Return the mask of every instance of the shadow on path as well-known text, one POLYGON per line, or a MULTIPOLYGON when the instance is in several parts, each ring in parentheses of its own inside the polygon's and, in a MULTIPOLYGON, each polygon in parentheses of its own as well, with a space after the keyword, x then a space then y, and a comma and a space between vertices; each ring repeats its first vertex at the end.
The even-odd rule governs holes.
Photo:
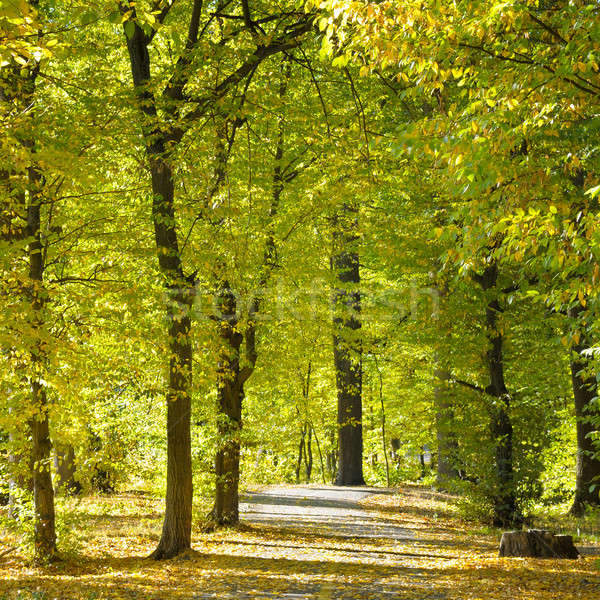
POLYGON ((344 538, 406 540, 415 539, 412 530, 397 525, 393 522, 385 520, 380 514, 361 507, 360 502, 374 493, 393 493, 387 490, 379 490, 375 488, 355 487, 336 488, 332 487, 279 487, 248 493, 243 497, 241 507, 243 519, 252 524, 272 527, 302 534, 332 536, 344 538))

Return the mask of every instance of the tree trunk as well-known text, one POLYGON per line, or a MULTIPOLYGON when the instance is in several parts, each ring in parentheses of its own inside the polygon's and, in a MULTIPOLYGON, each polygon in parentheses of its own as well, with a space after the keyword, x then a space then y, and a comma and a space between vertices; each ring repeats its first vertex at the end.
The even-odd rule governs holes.
POLYGON ((216 487, 214 512, 213 516, 215 523, 221 526, 236 525, 239 521, 239 502, 240 450, 241 414, 243 399, 243 388, 239 389, 233 381, 218 391, 219 413, 218 435, 220 442, 220 447, 217 452, 215 461, 216 487))
POLYGON ((70 444, 63 446, 57 446, 55 443, 55 453, 54 464, 57 477, 56 487, 57 491, 61 490, 66 493, 73 495, 81 492, 81 486, 75 478, 76 468, 74 447, 70 444))
MULTIPOLYGON (((31 307, 31 319, 29 323, 34 336, 29 352, 29 362, 27 376, 30 388, 30 418, 26 421, 31 442, 28 456, 33 488, 34 512, 34 561, 44 563, 54 560, 57 556, 56 545, 54 494, 51 477, 51 444, 49 436, 49 410, 45 386, 43 382, 47 363, 47 343, 44 339, 46 295, 44 288, 44 248, 42 242, 41 222, 43 178, 35 162, 35 141, 29 129, 25 128, 14 136, 29 155, 27 169, 2 170, 2 178, 9 188, 7 196, 3 198, 0 220, 2 238, 10 241, 27 239, 28 283, 25 291, 31 307), (12 189, 11 175, 22 184, 21 190, 12 189), (21 219, 26 212, 26 227, 21 224, 14 227, 14 221, 19 221, 19 211, 21 219)), ((12 104, 17 108, 25 121, 34 114, 36 81, 40 65, 35 59, 21 57, 22 63, 5 64, 2 68, 2 79, 5 85, 0 86, 0 101, 12 104)), ((38 4, 37 0, 30 0, 28 4, 35 10, 38 4)), ((15 512, 14 502, 11 508, 11 515, 15 512)))
POLYGON ((426 466, 425 459, 424 450, 421 446, 419 454, 419 461, 421 469, 420 478, 421 479, 425 478, 426 472, 426 466))
POLYGON ((152 180, 153 199, 152 212, 159 266, 165 280, 166 312, 168 327, 169 374, 166 397, 167 407, 167 484, 164 520, 161 539, 152 557, 156 559, 170 558, 190 548, 191 544, 193 485, 191 453, 191 400, 193 351, 191 335, 191 312, 194 295, 194 278, 187 278, 183 272, 175 224, 173 175, 171 166, 163 159, 164 145, 158 140, 148 147, 152 180))
POLYGON ((357 212, 355 208, 345 205, 341 213, 333 219, 333 250, 331 260, 331 267, 336 280, 333 293, 333 347, 338 403, 338 469, 334 485, 364 485, 363 469, 362 402, 362 349, 360 312, 361 308, 357 212))
POLYGON ((156 559, 164 559, 173 557, 190 548, 191 542, 193 487, 191 448, 191 405, 192 365, 191 312, 193 293, 191 289, 170 289, 171 295, 167 302, 168 333, 170 358, 167 397, 167 482, 165 512, 162 533, 158 546, 151 556, 156 559))
POLYGON ((32 470, 34 490, 34 508, 35 516, 34 537, 36 562, 44 563, 53 560, 56 556, 56 543, 54 493, 50 469, 51 453, 51 444, 49 434, 48 408, 45 387, 35 380, 32 384, 32 398, 34 407, 39 411, 30 421, 30 429, 32 441, 32 470))
MULTIPOLYGON (((513 431, 509 413, 511 398, 505 383, 503 357, 503 336, 498 327, 498 316, 502 310, 496 296, 487 303, 485 324, 488 347, 486 355, 490 383, 484 392, 495 399, 490 409, 491 413, 490 430, 492 440, 495 445, 495 464, 497 484, 497 490, 494 497, 493 518, 494 527, 519 527, 522 521, 517 505, 513 467, 513 431)), ((486 268, 479 281, 484 292, 492 290, 497 287, 498 273, 497 265, 494 263, 486 268)))
POLYGON ((220 296, 219 319, 218 324, 222 347, 217 374, 217 428, 219 444, 216 455, 215 464, 216 486, 213 519, 218 526, 236 525, 239 521, 239 482, 240 436, 242 424, 242 407, 244 392, 240 366, 240 348, 244 337, 237 329, 238 322, 236 297, 225 280, 221 285, 220 296))
MULTIPOLYGON (((33 416, 28 420, 31 438, 31 460, 33 487, 35 520, 34 529, 35 558, 38 563, 52 561, 56 556, 56 541, 54 495, 51 474, 51 453, 52 447, 49 435, 49 421, 47 396, 45 386, 42 382, 46 363, 46 357, 41 342, 37 342, 31 354, 32 376, 30 381, 31 385, 31 400, 33 416)), ((27 225, 31 241, 28 246, 31 302, 35 329, 40 331, 44 326, 44 317, 45 295, 43 291, 44 271, 44 256, 41 238, 41 176, 32 166, 30 172, 30 203, 28 209, 27 225)))
MULTIPOLYGON (((326 456, 327 464, 327 468, 329 472, 330 479, 333 484, 335 480, 335 476, 337 472, 337 454, 336 449, 332 449, 332 450, 328 452, 326 456)), ((333 435, 334 439, 330 442, 335 444, 335 438, 333 435)))
POLYGON ((576 483, 575 497, 571 512, 576 515, 580 515, 584 512, 586 504, 596 506, 600 505, 600 462, 598 455, 599 449, 594 442, 594 434, 598 428, 589 420, 595 412, 593 401, 597 396, 598 392, 595 374, 587 372, 588 362, 581 353, 592 344, 583 341, 572 348, 571 371, 576 420, 577 438, 576 483))
POLYGON ((301 430, 300 442, 298 448, 298 456, 296 464, 295 477, 296 484, 300 484, 300 476, 303 458, 304 454, 304 450, 306 429, 306 425, 304 423, 301 430))
POLYGON ((458 471, 456 467, 458 444, 455 432, 452 426, 454 418, 453 406, 449 394, 448 386, 443 383, 450 378, 448 373, 441 369, 434 369, 434 375, 436 382, 434 389, 434 402, 437 445, 437 471, 436 478, 438 487, 444 489, 450 481, 458 478, 458 471))
MULTIPOLYGON (((160 122, 154 96, 149 86, 151 80, 148 47, 149 39, 135 19, 135 11, 130 11, 128 21, 123 25, 134 24, 132 35, 126 35, 132 77, 139 109, 143 122, 142 131, 145 141, 152 183, 152 216, 158 261, 165 287, 166 301, 165 308, 168 326, 169 370, 167 393, 167 482, 165 514, 161 539, 152 557, 156 559, 170 558, 190 548, 191 538, 193 489, 191 455, 191 401, 192 367, 191 314, 194 291, 194 277, 186 277, 183 269, 176 228, 174 202, 175 198, 173 169, 167 149, 173 139, 167 126, 160 122)), ((170 89, 174 94, 181 83, 177 78, 170 89)))
POLYGON ((320 463, 321 471, 321 475, 323 484, 326 484, 325 469, 321 447, 317 433, 312 423, 310 425, 314 434, 316 444, 320 463))
POLYGON ((312 442, 312 429, 308 423, 307 425, 308 435, 308 439, 306 447, 307 451, 306 464, 306 482, 310 483, 311 478, 312 474, 313 463, 312 442))
POLYGON ((381 412, 381 427, 382 445, 385 463, 386 473, 386 484, 388 488, 390 485, 390 468, 388 456, 388 452, 386 434, 386 415, 383 391, 383 374, 378 363, 377 357, 375 354, 375 365, 378 373, 379 383, 379 396, 381 412))
MULTIPOLYGON (((235 296, 226 280, 221 278, 219 296, 220 305, 218 318, 219 332, 223 348, 217 371, 218 422, 217 426, 220 443, 215 462, 216 483, 215 502, 212 517, 215 524, 221 526, 236 525, 239 521, 239 494, 242 409, 245 396, 244 385, 253 373, 258 356, 256 338, 256 319, 260 309, 260 294, 265 290, 276 262, 276 243, 273 228, 286 181, 282 166, 285 139, 284 116, 278 115, 278 132, 272 183, 272 196, 268 215, 269 219, 258 283, 259 293, 251 299, 248 314, 248 320, 243 334, 238 331, 239 315, 235 296), (243 366, 240 350, 245 343, 243 366)), ((217 135, 219 151, 217 163, 218 181, 224 180, 227 158, 222 130, 217 135)), ((291 67, 287 59, 283 62, 278 96, 283 102, 291 73, 291 67)))

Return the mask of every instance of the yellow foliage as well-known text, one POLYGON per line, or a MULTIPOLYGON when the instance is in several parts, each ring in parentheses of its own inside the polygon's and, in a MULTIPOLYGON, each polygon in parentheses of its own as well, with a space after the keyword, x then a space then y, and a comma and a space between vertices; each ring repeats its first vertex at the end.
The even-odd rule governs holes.
POLYGON ((91 598, 129 599, 256 598, 291 597, 291 592, 303 592, 306 599, 339 598, 373 599, 384 590, 395 598, 428 598, 506 600, 598 600, 600 581, 593 556, 574 561, 498 558, 499 533, 478 533, 477 526, 458 519, 454 497, 415 486, 405 486, 395 495, 370 496, 363 504, 371 516, 364 527, 375 528, 393 525, 402 527, 412 539, 358 538, 354 539, 273 528, 244 525, 236 529, 194 535, 192 552, 170 561, 156 562, 146 558, 153 549, 160 534, 162 501, 137 495, 85 498, 75 502, 82 538, 81 554, 67 557, 64 562, 45 568, 32 568, 17 551, 8 554, 1 560, 0 598, 44 597, 83 600, 91 598))

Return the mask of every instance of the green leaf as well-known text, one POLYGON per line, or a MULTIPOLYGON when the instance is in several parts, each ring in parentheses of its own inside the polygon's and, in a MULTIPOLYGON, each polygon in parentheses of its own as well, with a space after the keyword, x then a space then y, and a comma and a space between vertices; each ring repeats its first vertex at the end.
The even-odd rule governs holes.
POLYGON ((598 197, 596 196, 600 195, 600 185, 588 189, 585 193, 585 194, 590 196, 593 197, 598 197))

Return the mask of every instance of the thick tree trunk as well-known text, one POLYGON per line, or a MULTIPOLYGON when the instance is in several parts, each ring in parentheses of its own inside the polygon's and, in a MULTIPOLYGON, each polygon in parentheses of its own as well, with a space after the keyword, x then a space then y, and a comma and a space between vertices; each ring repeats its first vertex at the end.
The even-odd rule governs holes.
MULTIPOLYGON (((151 79, 148 46, 150 40, 135 20, 135 15, 128 6, 122 6, 123 12, 129 16, 134 27, 130 35, 126 35, 132 77, 139 109, 143 116, 142 132, 144 136, 152 183, 152 216, 158 261, 165 286, 168 329, 169 369, 167 393, 167 483, 165 513, 161 539, 152 557, 156 559, 170 558, 190 548, 191 539, 193 489, 191 453, 191 404, 192 370, 191 310, 195 286, 194 277, 185 277, 176 230, 174 174, 168 150, 169 145, 176 141, 166 124, 160 122, 154 95, 149 86, 151 79)), ((197 32, 196 4, 190 27, 190 36, 197 32)), ((166 92, 176 94, 182 84, 178 78, 166 92)))
MULTIPOLYGON (((497 298, 492 298, 487 304, 485 324, 488 347, 486 356, 490 383, 484 391, 495 400, 490 409, 491 413, 490 430, 492 440, 495 445, 495 463, 497 486, 494 502, 493 522, 496 527, 519 527, 522 521, 517 505, 513 466, 513 430, 509 412, 511 398, 505 383, 503 356, 503 337, 498 327, 498 316, 502 310, 497 298)), ((486 268, 479 281, 484 291, 492 290, 497 287, 498 273, 497 265, 494 263, 486 268)))
POLYGON ((35 522, 34 531, 35 557, 37 562, 45 562, 52 561, 56 556, 56 541, 54 495, 50 468, 51 456, 51 444, 49 434, 48 408, 45 389, 41 383, 34 381, 32 385, 32 395, 33 405, 38 412, 30 421, 30 429, 32 441, 32 469, 34 492, 34 502, 35 522))
POLYGON ((162 533, 158 546, 151 556, 156 559, 170 558, 190 548, 191 540, 193 490, 191 450, 191 398, 190 393, 192 380, 191 308, 193 296, 192 289, 170 289, 171 295, 167 303, 167 314, 169 322, 169 377, 167 395, 167 482, 165 512, 162 533))
POLYGON ((337 475, 335 481, 335 485, 364 485, 363 468, 362 401, 362 349, 360 313, 361 309, 357 211, 353 208, 345 205, 341 214, 336 216, 333 221, 333 250, 331 260, 331 267, 336 280, 333 293, 333 347, 338 403, 338 443, 339 451, 337 475))
POLYGON ((502 405, 497 408, 496 413, 491 422, 491 435, 496 444, 495 453, 495 458, 498 488, 494 503, 494 513, 493 522, 495 527, 513 527, 521 525, 522 520, 518 512, 514 483, 513 460, 513 430, 508 411, 508 401, 500 401, 502 405))
POLYGON ((164 144, 159 139, 148 147, 154 199, 152 207, 152 213, 159 266, 165 280, 166 312, 168 328, 169 372, 166 398, 167 404, 167 483, 165 513, 161 539, 152 557, 156 559, 170 558, 190 548, 191 542, 193 487, 191 451, 191 401, 193 349, 191 335, 191 312, 194 296, 194 280, 184 276, 175 225, 174 196, 174 184, 172 168, 164 159, 164 144))
POLYGON ((216 524, 223 526, 236 525, 239 521, 239 490, 240 468, 240 437, 242 424, 241 418, 243 399, 243 386, 240 390, 235 381, 231 381, 218 391, 219 415, 218 433, 220 444, 215 461, 216 487, 214 513, 213 517, 216 524))
POLYGON ((594 442, 594 434, 598 428, 589 420, 595 412, 593 401, 597 396, 598 390, 595 374, 587 372, 588 363, 581 352, 592 345, 582 342, 572 348, 573 356, 570 364, 571 369, 577 433, 576 489, 574 502, 571 510, 573 514, 579 515, 583 513, 586 505, 600 506, 600 460, 598 456, 599 448, 594 442))

